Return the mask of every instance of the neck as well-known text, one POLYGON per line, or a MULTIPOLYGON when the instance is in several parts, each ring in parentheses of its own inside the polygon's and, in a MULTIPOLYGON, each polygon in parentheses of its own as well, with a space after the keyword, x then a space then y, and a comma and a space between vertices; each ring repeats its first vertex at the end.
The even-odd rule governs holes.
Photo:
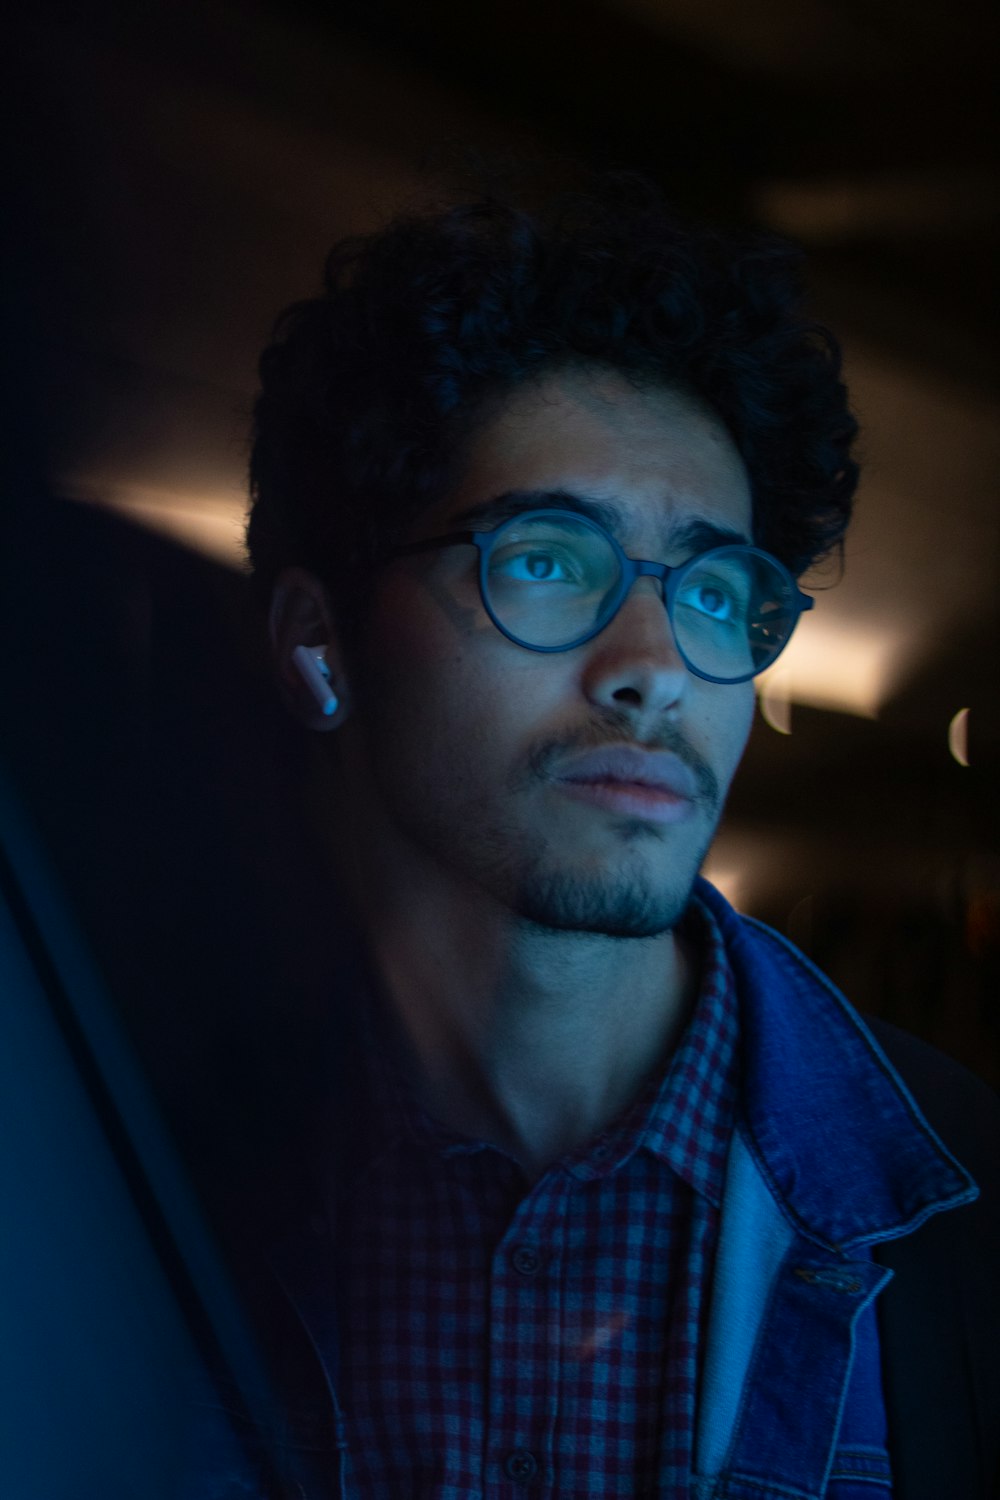
POLYGON ((695 979, 692 955, 672 931, 653 938, 627 939, 545 929, 512 914, 476 887, 452 882, 436 868, 419 867, 397 859, 374 880, 353 881, 351 894, 383 992, 397 1058, 422 1106, 439 1122, 464 1135, 491 1142, 514 1156, 532 1180, 561 1156, 600 1133, 632 1102, 652 1074, 666 1066, 690 1015, 695 979))

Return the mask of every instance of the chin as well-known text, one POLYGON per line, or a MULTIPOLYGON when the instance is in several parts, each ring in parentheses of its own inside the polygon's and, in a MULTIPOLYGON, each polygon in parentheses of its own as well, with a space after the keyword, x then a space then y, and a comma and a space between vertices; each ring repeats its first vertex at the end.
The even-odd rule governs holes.
POLYGON ((534 925, 554 931, 599 935, 615 938, 653 938, 670 931, 676 926, 688 905, 696 871, 685 881, 661 882, 655 885, 648 879, 602 878, 538 871, 522 880, 512 905, 517 915, 534 925))

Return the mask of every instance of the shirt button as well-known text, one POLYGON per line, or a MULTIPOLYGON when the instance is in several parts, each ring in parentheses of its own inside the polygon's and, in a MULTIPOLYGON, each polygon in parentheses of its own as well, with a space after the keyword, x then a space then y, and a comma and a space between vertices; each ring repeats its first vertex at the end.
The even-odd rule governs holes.
POLYGON ((537 1274, 541 1266, 541 1259, 537 1251, 529 1246, 522 1245, 515 1248, 511 1258, 514 1269, 522 1276, 531 1277, 537 1274))
POLYGON ((536 1476, 538 1469, 538 1464, 532 1453, 523 1449, 515 1449, 507 1455, 503 1465, 505 1474, 519 1484, 527 1484, 536 1476))

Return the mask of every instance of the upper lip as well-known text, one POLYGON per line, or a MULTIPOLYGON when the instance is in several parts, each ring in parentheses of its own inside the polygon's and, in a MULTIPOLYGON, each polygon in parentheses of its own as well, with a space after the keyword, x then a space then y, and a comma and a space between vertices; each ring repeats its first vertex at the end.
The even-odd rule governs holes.
POLYGON ((559 771, 557 779, 578 782, 600 782, 609 781, 642 785, 693 800, 697 794, 696 778, 688 766, 672 752, 644 750, 627 746, 609 746, 581 754, 559 771))

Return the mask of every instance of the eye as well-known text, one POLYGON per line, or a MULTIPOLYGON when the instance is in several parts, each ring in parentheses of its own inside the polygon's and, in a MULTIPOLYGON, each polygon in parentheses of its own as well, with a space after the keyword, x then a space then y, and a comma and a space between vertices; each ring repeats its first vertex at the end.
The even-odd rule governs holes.
POLYGON ((718 621, 731 621, 740 613, 739 603, 731 591, 718 581, 710 580, 692 582, 680 592, 679 602, 705 616, 718 621))
POLYGON ((529 550, 511 551, 493 560, 491 572, 516 581, 543 583, 577 581, 579 571, 571 561, 550 548, 533 548, 529 550))

